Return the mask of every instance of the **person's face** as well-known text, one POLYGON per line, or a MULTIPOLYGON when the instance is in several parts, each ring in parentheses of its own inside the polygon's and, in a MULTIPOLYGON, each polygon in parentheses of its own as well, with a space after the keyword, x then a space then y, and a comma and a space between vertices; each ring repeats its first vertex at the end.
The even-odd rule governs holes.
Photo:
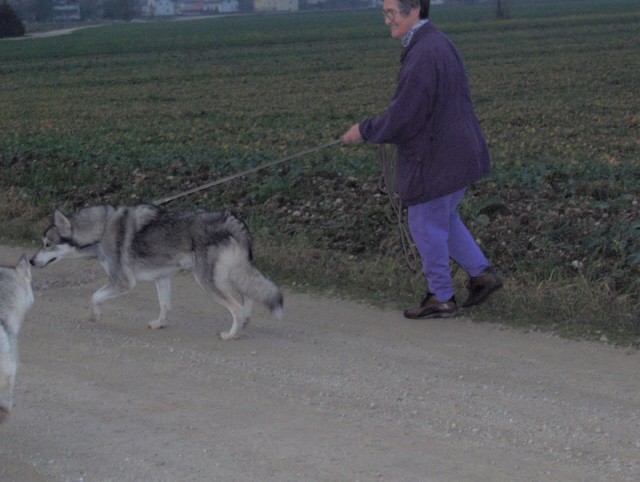
POLYGON ((398 0, 383 0, 383 12, 385 20, 385 24, 391 28, 391 36, 395 39, 401 39, 415 24, 419 19, 419 7, 412 8, 408 15, 403 15, 399 10, 398 0))

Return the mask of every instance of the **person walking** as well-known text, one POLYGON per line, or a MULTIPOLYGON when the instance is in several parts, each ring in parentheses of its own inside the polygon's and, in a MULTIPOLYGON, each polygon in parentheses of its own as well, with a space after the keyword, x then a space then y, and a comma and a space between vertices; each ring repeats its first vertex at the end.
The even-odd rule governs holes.
POLYGON ((407 207, 409 231, 420 255, 423 273, 428 285, 427 294, 418 306, 404 310, 407 319, 452 317, 458 312, 449 260, 453 259, 469 276, 467 287, 470 293, 462 306, 466 308, 480 303, 504 285, 461 220, 456 209, 468 186, 490 172, 490 160, 487 144, 472 104, 469 82, 461 56, 452 41, 429 21, 429 0, 383 0, 383 13, 386 25, 390 27, 392 38, 400 40, 403 46, 396 91, 387 108, 382 114, 353 125, 340 137, 344 144, 366 142, 397 145, 397 188, 400 202, 407 207))

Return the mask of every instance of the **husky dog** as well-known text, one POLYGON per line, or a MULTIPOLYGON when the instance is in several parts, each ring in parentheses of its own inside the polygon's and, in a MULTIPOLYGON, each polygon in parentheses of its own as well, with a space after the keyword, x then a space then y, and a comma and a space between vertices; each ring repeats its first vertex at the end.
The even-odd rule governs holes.
POLYGON ((155 281, 160 307, 159 317, 147 324, 153 329, 164 327, 170 305, 171 285, 170 276, 179 270, 191 270, 198 284, 207 292, 216 295, 216 300, 229 310, 233 319, 232 329, 219 335, 225 340, 236 338, 250 316, 253 300, 264 303, 278 319, 282 313, 283 297, 279 288, 259 271, 253 261, 251 236, 245 223, 229 211, 207 211, 175 212, 164 210, 152 205, 142 204, 128 207, 94 206, 81 209, 67 216, 57 209, 53 215, 53 222, 44 232, 42 248, 30 259, 34 267, 43 267, 64 258, 97 257, 109 278, 109 282, 92 295, 92 307, 95 320, 100 319, 100 303, 132 290, 138 281, 155 281))
POLYGON ((16 267, 10 267, 0 266, 0 422, 4 421, 12 407, 12 397, 18 361, 17 356, 17 336, 24 317, 34 300, 31 284, 31 274, 28 259, 23 255, 16 267))

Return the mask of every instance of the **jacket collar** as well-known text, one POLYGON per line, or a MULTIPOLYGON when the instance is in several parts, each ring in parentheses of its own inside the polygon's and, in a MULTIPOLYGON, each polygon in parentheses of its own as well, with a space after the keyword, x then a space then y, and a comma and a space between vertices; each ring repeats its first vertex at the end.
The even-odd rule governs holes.
POLYGON ((429 21, 428 19, 420 19, 401 39, 402 46, 406 48, 409 44, 413 36, 417 30, 429 21))
POLYGON ((407 54, 416 44, 419 40, 426 36, 436 32, 436 28, 431 20, 422 27, 416 30, 409 43, 402 51, 400 60, 402 61, 407 54))

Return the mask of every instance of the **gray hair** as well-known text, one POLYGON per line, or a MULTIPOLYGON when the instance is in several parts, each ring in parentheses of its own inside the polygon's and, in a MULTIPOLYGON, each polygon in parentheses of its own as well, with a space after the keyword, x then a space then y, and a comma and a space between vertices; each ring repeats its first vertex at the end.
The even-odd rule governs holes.
POLYGON ((397 0, 400 13, 404 15, 408 15, 412 8, 419 7, 420 9, 420 18, 425 19, 429 17, 429 12, 430 0, 397 0))

